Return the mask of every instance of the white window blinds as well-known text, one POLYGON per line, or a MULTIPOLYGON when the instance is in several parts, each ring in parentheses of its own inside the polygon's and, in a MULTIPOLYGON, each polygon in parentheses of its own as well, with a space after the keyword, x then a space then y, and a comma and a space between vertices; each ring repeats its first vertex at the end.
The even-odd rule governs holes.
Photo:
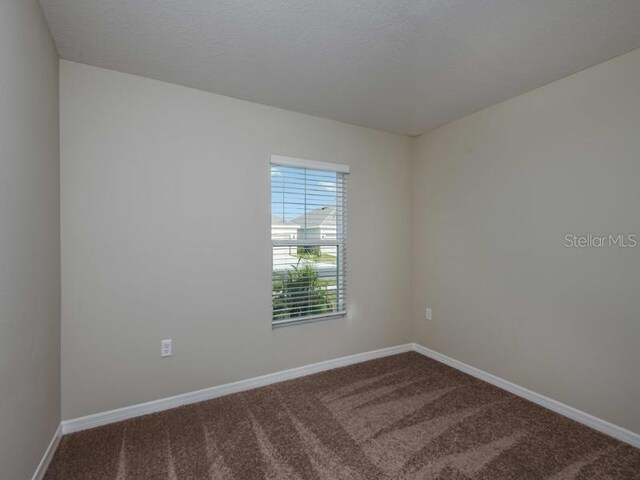
POLYGON ((272 272, 272 320, 274 326, 311 320, 345 314, 346 274, 346 207, 348 167, 273 156, 271 164, 272 272))

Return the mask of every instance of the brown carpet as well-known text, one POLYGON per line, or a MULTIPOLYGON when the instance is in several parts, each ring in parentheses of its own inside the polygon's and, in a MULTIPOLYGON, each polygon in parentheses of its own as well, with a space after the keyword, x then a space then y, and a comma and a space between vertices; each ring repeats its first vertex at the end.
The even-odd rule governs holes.
POLYGON ((522 399, 416 353, 408 353, 355 365, 65 436, 44 480, 118 480, 169 479, 173 480, 228 479, 244 480, 259 479, 367 480, 382 479, 492 480, 563 479, 640 479, 640 451, 522 399))

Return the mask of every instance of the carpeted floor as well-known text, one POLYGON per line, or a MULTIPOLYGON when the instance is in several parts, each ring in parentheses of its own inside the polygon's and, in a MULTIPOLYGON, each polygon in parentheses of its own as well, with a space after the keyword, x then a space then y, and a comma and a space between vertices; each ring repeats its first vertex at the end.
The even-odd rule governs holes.
POLYGON ((444 480, 485 479, 489 480, 566 479, 640 479, 640 451, 451 368, 412 352, 363 363, 65 436, 46 475, 45 480, 91 480, 310 479, 318 480, 433 479, 444 480))

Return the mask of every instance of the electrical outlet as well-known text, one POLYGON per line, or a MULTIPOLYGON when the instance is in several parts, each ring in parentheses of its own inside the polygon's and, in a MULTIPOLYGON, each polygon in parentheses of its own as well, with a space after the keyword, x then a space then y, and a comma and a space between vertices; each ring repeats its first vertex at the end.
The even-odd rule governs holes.
POLYGON ((427 307, 425 311, 425 319, 428 320, 432 320, 432 311, 430 307, 427 307))
POLYGON ((161 340, 161 357, 167 357, 172 355, 172 339, 161 340))

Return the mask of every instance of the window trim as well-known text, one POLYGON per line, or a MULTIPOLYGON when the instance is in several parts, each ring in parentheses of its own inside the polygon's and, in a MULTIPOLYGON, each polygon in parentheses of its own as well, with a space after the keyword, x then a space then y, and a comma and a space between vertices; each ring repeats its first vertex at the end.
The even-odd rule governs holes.
POLYGON ((300 317, 292 319, 272 320, 272 328, 278 328, 286 326, 300 324, 309 323, 326 320, 341 318, 346 316, 346 310, 342 310, 337 312, 333 312, 329 314, 322 314, 312 315, 304 317, 300 317))
MULTIPOLYGON (((273 154, 270 156, 269 169, 273 166, 278 166, 307 169, 345 174, 350 174, 350 166, 348 165, 304 159, 280 155, 273 154)), ((346 301, 343 301, 340 310, 331 313, 315 314, 303 317, 288 319, 273 320, 273 302, 271 306, 271 321, 272 329, 280 328, 285 326, 309 323, 325 320, 330 320, 344 317, 347 315, 346 306, 346 301)), ((326 239, 317 239, 306 241, 304 244, 322 246, 322 245, 333 246, 339 244, 346 248, 347 239, 344 235, 341 241, 326 239)), ((295 245, 300 245, 300 239, 281 239, 276 242, 278 246, 295 245)), ((336 226, 338 230, 346 230, 346 219, 344 224, 340 226, 336 226)), ((347 206, 345 202, 342 206, 345 219, 347 206)), ((273 255, 271 255, 271 270, 273 273, 273 255)), ((273 238, 269 241, 273 249, 274 243, 273 238)), ((346 283, 346 277, 341 280, 346 283)))
POLYGON ((340 173, 349 174, 350 172, 350 166, 342 164, 323 162, 278 155, 271 155, 270 165, 277 165, 286 167, 299 168, 340 173))

